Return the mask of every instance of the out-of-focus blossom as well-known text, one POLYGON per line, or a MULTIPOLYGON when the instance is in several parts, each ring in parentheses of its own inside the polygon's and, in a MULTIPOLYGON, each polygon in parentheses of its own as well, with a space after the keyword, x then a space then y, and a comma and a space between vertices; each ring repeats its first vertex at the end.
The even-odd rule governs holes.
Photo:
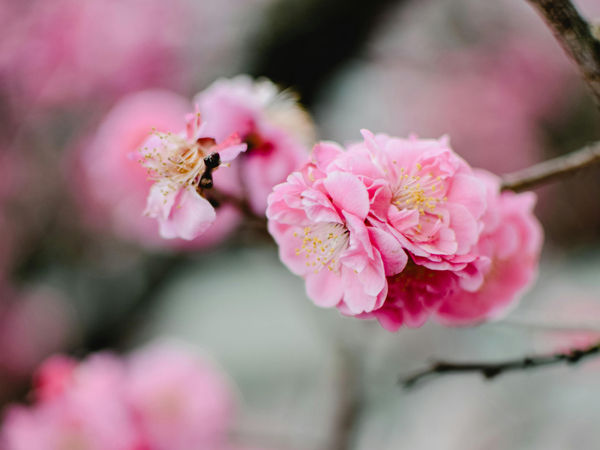
POLYGON ((140 162, 147 170, 154 183, 148 196, 145 214, 158 220, 160 234, 163 238, 170 239, 179 237, 188 240, 195 239, 211 227, 216 218, 215 208, 205 197, 205 191, 212 189, 214 184, 219 185, 218 180, 213 180, 213 174, 224 162, 226 166, 248 147, 242 143, 238 134, 234 133, 218 143, 206 130, 206 124, 202 122, 201 115, 199 111, 186 115, 186 129, 178 134, 153 131, 149 139, 142 144, 140 162))
POLYGON ((55 356, 42 365, 36 377, 35 392, 37 403, 30 407, 14 406, 9 409, 2 428, 0 445, 6 450, 59 450, 81 448, 96 450, 160 450, 217 449, 223 444, 232 406, 232 401, 227 385, 215 369, 205 361, 179 347, 163 344, 144 349, 127 358, 121 358, 108 354, 96 354, 79 363, 67 357, 55 356))
POLYGON ((141 448, 139 435, 135 426, 135 421, 122 399, 125 370, 122 361, 109 355, 96 355, 74 368, 70 376, 70 380, 61 395, 57 395, 30 408, 15 406, 8 410, 2 429, 2 448, 9 450, 58 450, 74 448, 81 448, 99 450, 132 450, 141 448))
POLYGON ((267 206, 267 197, 274 186, 285 181, 288 175, 299 168, 306 159, 315 137, 315 130, 309 115, 297 102, 296 96, 290 91, 282 91, 274 84, 266 79, 254 80, 248 76, 241 75, 231 79, 219 79, 195 98, 205 122, 207 134, 219 141, 236 132, 240 135, 241 139, 248 144, 248 151, 232 165, 240 173, 241 191, 245 191, 253 209, 258 214, 264 214, 267 206))
POLYGON ((556 119, 557 112, 567 108, 569 84, 572 80, 570 67, 560 54, 547 49, 548 44, 526 37, 508 36, 494 45, 485 45, 453 52, 441 56, 443 70, 439 69, 413 74, 413 85, 409 82, 395 86, 396 96, 402 96, 402 101, 394 105, 404 127, 424 135, 450 134, 461 155, 473 165, 500 173, 505 173, 533 164, 543 157, 543 138, 541 122, 556 119), (411 105, 405 110, 398 110, 401 105, 411 105))
POLYGON ((185 3, 181 1, 145 0, 58 0, 54 1, 34 0, 18 8, 11 8, 13 20, 0 32, 0 77, 9 88, 10 94, 30 108, 32 102, 39 106, 54 106, 75 101, 103 99, 134 90, 152 87, 179 87, 182 79, 182 50, 188 25, 185 3))
POLYGON ((476 252, 482 260, 478 268, 482 273, 484 279, 480 288, 471 292, 461 289, 456 289, 453 295, 444 302, 437 312, 437 319, 446 325, 469 325, 503 316, 520 298, 531 285, 537 276, 539 261, 543 240, 543 229, 533 214, 536 198, 534 193, 517 194, 510 192, 499 193, 500 179, 489 173, 481 171, 477 174, 486 184, 488 191, 488 209, 485 220, 485 225, 476 248, 476 252))
POLYGON ((223 443, 227 427, 232 417, 233 401, 228 385, 222 375, 206 361, 193 356, 182 348, 164 343, 143 349, 131 355, 128 360, 128 376, 125 388, 128 402, 138 420, 142 433, 152 450, 169 450, 210 449, 218 447, 223 443))
POLYGON ((233 231, 240 221, 240 214, 232 205, 224 204, 219 207, 215 225, 203 235, 192 241, 180 239, 167 240, 160 238, 156 221, 142 218, 151 184, 146 171, 131 154, 139 149, 148 136, 149 131, 154 128, 163 132, 177 132, 185 126, 184 118, 191 108, 189 102, 182 97, 169 91, 149 90, 127 96, 120 101, 106 117, 91 140, 86 146, 79 162, 83 177, 73 185, 92 223, 108 224, 120 238, 134 241, 146 246, 181 249, 196 249, 207 245, 219 243, 233 231))

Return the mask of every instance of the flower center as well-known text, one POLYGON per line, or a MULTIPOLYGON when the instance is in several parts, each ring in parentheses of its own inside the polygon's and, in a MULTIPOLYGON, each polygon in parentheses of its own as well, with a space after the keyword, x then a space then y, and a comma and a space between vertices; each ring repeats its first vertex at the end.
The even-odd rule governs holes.
POLYGON ((274 148, 273 144, 271 142, 267 141, 260 135, 256 132, 252 132, 246 137, 245 142, 247 143, 248 147, 247 153, 259 153, 268 154, 272 152, 274 148))
POLYGON ((420 164, 417 163, 408 174, 403 167, 400 170, 400 175, 395 186, 392 190, 392 202, 399 210, 403 210, 407 209, 412 210, 417 209, 421 217, 416 227, 418 234, 427 231, 426 235, 432 235, 435 231, 431 228, 437 219, 442 220, 442 215, 434 213, 437 203, 448 201, 444 194, 444 181, 440 176, 436 176, 430 172, 425 172, 420 164))
POLYGON ((325 222, 304 228, 303 237, 298 236, 298 232, 293 235, 303 240, 301 247, 295 249, 296 256, 305 255, 307 266, 314 267, 315 273, 318 273, 322 268, 326 267, 331 271, 335 271, 339 265, 339 255, 349 246, 349 232, 345 225, 339 223, 325 222))
POLYGON ((210 152, 211 148, 216 145, 214 139, 208 138, 202 138, 194 142, 190 142, 177 135, 153 131, 152 133, 161 140, 161 147, 150 150, 146 147, 142 151, 144 159, 139 162, 147 169, 152 181, 167 181, 168 190, 175 191, 185 186, 189 186, 197 189, 200 185, 201 180, 207 169, 205 158, 210 152))

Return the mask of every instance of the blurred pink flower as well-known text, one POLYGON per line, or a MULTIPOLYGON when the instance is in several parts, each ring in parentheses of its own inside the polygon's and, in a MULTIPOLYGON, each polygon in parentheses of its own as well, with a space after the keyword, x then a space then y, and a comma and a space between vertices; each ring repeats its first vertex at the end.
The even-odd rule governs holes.
POLYGON ((75 448, 94 450, 161 450, 216 449, 225 443, 226 429, 231 418, 233 403, 227 382, 209 363, 180 346, 164 343, 155 344, 124 358, 104 353, 96 354, 79 363, 67 357, 55 356, 42 365, 35 379, 35 397, 37 401, 32 407, 14 406, 9 408, 2 429, 0 446, 5 450, 60 450, 75 448))
MULTIPOLYGON (((165 132, 177 132, 185 126, 184 117, 192 107, 186 99, 170 91, 149 90, 124 97, 108 114, 83 152, 79 163, 83 177, 73 186, 90 218, 90 224, 107 223, 121 238, 137 242, 145 246, 191 250, 218 243, 227 237, 239 224, 241 217, 238 211, 230 204, 224 204, 219 207, 215 225, 203 235, 192 241, 180 239, 167 240, 160 238, 156 221, 142 218, 149 190, 152 184, 145 169, 130 155, 141 147, 152 128, 165 132)), ((234 175, 224 170, 214 175, 218 180, 234 175)))
POLYGON ((229 386, 224 377, 208 362, 181 347, 166 343, 152 345, 132 354, 128 359, 128 374, 126 386, 127 399, 150 449, 155 450, 179 450, 220 448, 226 435, 226 430, 232 418, 234 403, 229 386))
POLYGON ((516 35, 497 40, 494 45, 481 45, 440 55, 440 63, 429 70, 404 75, 404 79, 414 81, 398 82, 398 71, 390 75, 394 93, 389 97, 394 103, 389 105, 396 113, 403 129, 416 131, 421 135, 434 136, 447 133, 452 136, 454 146, 470 164, 500 173, 507 173, 535 163, 543 157, 543 131, 540 125, 545 121, 561 118, 557 112, 566 110, 574 92, 569 87, 574 81, 574 72, 563 54, 555 49, 555 42, 546 42, 529 37, 516 35))
POLYGON ((236 132, 240 135, 241 139, 248 144, 248 151, 232 165, 239 171, 243 188, 247 193, 252 208, 258 214, 264 214, 267 206, 267 198, 274 186, 285 181, 288 175, 299 167, 307 159, 310 147, 314 143, 315 131, 310 117, 297 102, 296 96, 290 91, 282 91, 274 84, 266 79, 254 80, 248 76, 241 75, 231 79, 219 79, 195 98, 206 124, 206 133, 219 141, 236 132))
POLYGON ((180 87, 182 80, 182 50, 188 25, 185 3, 181 1, 147 0, 32 0, 27 7, 21 6, 18 15, 12 7, 13 19, 1 32, 0 47, 0 75, 10 88, 9 92, 19 101, 30 107, 32 102, 40 106, 55 106, 70 102, 94 99, 101 100, 134 90, 152 87, 180 87))
POLYGON ((498 177, 481 170, 478 175, 486 184, 488 191, 488 210, 484 229, 477 245, 476 252, 480 257, 480 263, 478 269, 483 275, 483 283, 479 289, 473 290, 456 289, 453 295, 444 302, 437 312, 437 320, 447 325, 470 325, 487 320, 496 319, 506 314, 509 309, 516 304, 523 294, 533 283, 537 275, 540 255, 543 242, 543 229, 533 213, 536 197, 532 192, 517 194, 510 192, 499 193, 500 181, 498 177))
POLYGON ((80 364, 73 370, 71 382, 60 395, 29 408, 14 406, 9 409, 2 428, 3 449, 12 450, 60 450, 68 448, 81 448, 97 450, 140 450, 140 439, 133 418, 122 400, 125 372, 124 363, 113 356, 101 354, 92 357, 80 364))
POLYGON ((156 131, 151 132, 151 136, 142 144, 140 162, 154 181, 147 199, 145 214, 158 220, 160 234, 164 239, 182 238, 190 241, 201 235, 210 228, 216 218, 215 208, 204 196, 205 190, 213 188, 213 170, 217 170, 223 163, 227 164, 247 149, 247 145, 242 143, 237 133, 232 134, 217 144, 216 140, 207 133, 206 124, 202 122, 200 111, 186 116, 186 129, 178 134, 167 133, 156 131))

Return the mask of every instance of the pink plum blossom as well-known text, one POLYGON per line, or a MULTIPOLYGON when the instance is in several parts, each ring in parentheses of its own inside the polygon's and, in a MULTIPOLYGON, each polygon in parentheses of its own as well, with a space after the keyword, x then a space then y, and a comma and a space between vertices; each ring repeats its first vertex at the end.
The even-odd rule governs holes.
POLYGON ((225 444, 226 430, 231 418, 233 403, 228 383, 213 365, 182 346, 169 343, 151 345, 126 357, 120 357, 106 353, 95 354, 80 362, 60 355, 49 358, 41 367, 34 381, 35 404, 29 407, 13 406, 8 409, 0 435, 0 447, 4 450, 59 450, 84 448, 90 450, 160 450, 219 449, 225 444))
MULTIPOLYGON (((186 115, 186 129, 180 133, 176 134, 153 131, 149 139, 142 144, 140 162, 154 181, 148 196, 145 214, 158 220, 160 235, 166 239, 180 238, 188 240, 193 240, 208 230, 216 219, 215 207, 205 198, 205 191, 213 188, 213 170, 217 170, 222 163, 227 164, 248 148, 246 144, 241 143, 238 133, 234 133, 217 143, 215 139, 207 133, 206 124, 202 121, 200 111, 186 115)), ((220 184, 215 179, 214 184, 220 184)))
POLYGON ((70 381, 62 393, 32 407, 15 406, 9 409, 2 428, 2 448, 9 450, 60 450, 68 448, 83 448, 97 450, 130 450, 139 449, 140 438, 136 429, 134 420, 121 399, 125 373, 122 361, 112 355, 97 355, 78 365, 70 375, 70 381))
POLYGON ((274 186, 285 181, 288 175, 299 168, 307 158, 310 146, 314 143, 315 131, 310 117, 297 102, 294 94, 289 91, 281 91, 276 85, 266 79, 254 80, 248 76, 241 75, 231 79, 219 79, 195 98, 206 123, 206 132, 218 141, 222 140, 236 131, 242 140, 248 144, 248 151, 232 165, 240 172, 241 189, 245 190, 253 210, 258 214, 264 214, 267 206, 267 198, 274 186))
MULTIPOLYGON (((333 165, 336 157, 343 154, 343 149, 332 143, 316 144, 312 154, 312 162, 304 167, 302 171, 291 174, 286 183, 276 186, 268 201, 269 230, 279 245, 281 259, 293 272, 305 278, 308 296, 318 305, 324 307, 336 307, 352 315, 373 311, 381 307, 387 295, 386 275, 393 275, 402 271, 407 262, 407 256, 396 239, 388 232, 369 225, 372 219, 371 204, 379 201, 382 186, 379 181, 339 169, 333 165)), ((356 160, 356 172, 372 170, 369 160, 356 160)))
POLYGON ((485 225, 475 251, 481 259, 478 270, 483 274, 483 282, 480 288, 474 290, 456 289, 437 311, 437 320, 446 325, 469 325, 502 317, 515 305, 536 279, 543 240, 543 229, 533 213, 536 200, 535 194, 529 192, 520 194, 509 192, 499 193, 500 179, 486 171, 479 171, 478 175, 486 184, 488 191, 488 211, 485 218, 485 225))
POLYGON ((499 193, 499 178, 485 171, 477 169, 476 174, 486 187, 487 209, 482 219, 484 227, 472 253, 477 258, 460 271, 450 270, 433 270, 410 261, 403 272, 393 277, 388 277, 389 294, 382 308, 359 317, 378 319, 382 326, 390 331, 397 331, 401 326, 416 327, 422 326, 430 317, 447 326, 465 326, 499 318, 506 314, 519 300, 536 278, 543 238, 542 228, 532 211, 535 203, 535 195, 531 193, 515 194, 511 192, 499 193))
MULTIPOLYGON (((111 228, 119 237, 150 247, 172 248, 182 250, 191 250, 218 243, 227 237, 239 224, 241 216, 234 206, 225 203, 219 207, 214 226, 201 236, 191 241, 180 239, 165 240, 159 236, 157 221, 142 219, 149 190, 152 185, 147 172, 132 155, 148 137, 148 132, 153 128, 162 132, 177 132, 185 126, 184 116, 192 107, 186 99, 174 93, 161 90, 148 90, 124 97, 107 115, 88 144, 84 146, 78 164, 82 175, 73 186, 89 219, 90 225, 97 224, 111 228)), ((236 174, 223 170, 216 174, 220 181, 236 174)), ((221 182, 225 191, 234 181, 221 182)))
POLYGON ((476 257, 469 252, 477 242, 482 226, 481 220, 486 206, 484 185, 476 177, 469 165, 453 152, 446 137, 437 140, 419 139, 412 135, 409 139, 392 138, 383 134, 375 135, 363 129, 365 143, 351 146, 345 160, 360 152, 374 161, 391 194, 386 215, 381 212, 377 215, 386 225, 386 229, 398 239, 402 246, 412 254, 416 263, 435 270, 461 270, 476 257))
POLYGON ((152 450, 172 450, 209 449, 220 447, 226 435, 226 429, 232 417, 233 401, 229 386, 224 377, 208 361, 198 357, 183 347, 165 342, 149 346, 132 354, 128 360, 128 377, 125 387, 127 400, 137 419, 142 432, 152 450))
POLYGON ((363 130, 364 142, 350 145, 346 150, 334 143, 323 142, 315 146, 309 163, 288 177, 287 182, 277 186, 269 198, 269 229, 280 247, 281 260, 295 273, 305 278, 308 296, 319 306, 336 307, 345 315, 366 319, 377 319, 388 331, 397 331, 401 326, 420 327, 432 316, 447 325, 465 325, 495 318, 515 302, 535 278, 542 241, 541 227, 531 212, 536 199, 533 194, 499 193, 499 180, 486 172, 475 172, 451 150, 447 137, 439 140, 403 139, 374 134, 363 130))

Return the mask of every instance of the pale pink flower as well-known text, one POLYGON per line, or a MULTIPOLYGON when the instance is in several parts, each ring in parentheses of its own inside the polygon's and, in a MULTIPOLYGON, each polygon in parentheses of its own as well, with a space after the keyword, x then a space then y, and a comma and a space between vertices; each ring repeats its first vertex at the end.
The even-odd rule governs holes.
MULTIPOLYGON (((169 91, 149 90, 126 96, 109 112, 88 144, 84 148, 78 163, 82 177, 72 186, 89 218, 90 226, 97 224, 110 229, 121 238, 133 241, 148 247, 156 247, 191 250, 218 243, 227 237, 239 224, 242 216, 233 205, 225 204, 219 206, 215 225, 204 234, 192 241, 180 239, 165 240, 160 237, 156 221, 142 218, 149 190, 152 185, 147 172, 132 155, 148 137, 148 133, 152 128, 164 132, 177 132, 185 126, 184 116, 192 107, 185 98, 169 91)), ((221 182, 223 177, 235 177, 234 173, 224 170, 215 175, 221 182)))
POLYGON ((220 448, 226 436, 226 429, 231 421, 234 404, 230 388, 224 376, 207 360, 180 346, 167 343, 158 343, 133 353, 128 359, 128 375, 126 384, 127 400, 136 418, 149 448, 153 450, 179 450, 220 448))
POLYGON ((195 98, 206 123, 206 132, 219 141, 237 132, 242 140, 248 144, 248 151, 232 165, 240 174, 240 193, 244 190, 253 209, 257 214, 264 214, 267 206, 267 198, 274 186, 285 181, 288 175, 299 168, 307 158, 310 147, 314 141, 315 131, 310 117, 297 102, 296 96, 290 91, 282 91, 274 84, 266 79, 254 80, 248 76, 241 75, 231 79, 219 79, 195 98))
POLYGON ((73 369, 70 382, 64 388, 61 395, 57 395, 32 407, 13 406, 9 409, 2 428, 2 448, 8 450, 61 450, 69 448, 83 448, 93 450, 139 450, 140 439, 132 416, 121 399, 125 373, 123 363, 114 357, 100 354, 90 358, 73 369))
POLYGON ((160 235, 165 239, 180 238, 188 240, 194 239, 208 230, 216 219, 216 213, 212 204, 204 197, 205 191, 213 188, 213 170, 217 170, 222 163, 227 164, 247 149, 247 144, 242 144, 238 134, 234 133, 217 144, 215 139, 207 133, 206 126, 198 112, 186 115, 186 129, 180 133, 176 134, 153 131, 149 139, 142 144, 140 163, 145 167, 154 183, 150 189, 145 214, 158 219, 160 235))
POLYGON ((0 447, 4 450, 58 450, 73 449, 100 450, 159 450, 220 449, 224 443, 233 408, 233 398, 224 376, 208 361, 183 347, 172 344, 163 343, 151 345, 124 358, 105 353, 95 354, 80 362, 64 356, 53 356, 42 365, 34 380, 34 405, 30 407, 15 406, 9 407, 0 435, 0 447))
MULTIPOLYGON (((371 204, 376 201, 381 187, 374 180, 342 170, 327 170, 337 156, 343 153, 342 148, 330 143, 322 143, 315 146, 311 163, 304 167, 302 171, 291 174, 286 183, 276 186, 269 198, 267 213, 270 231, 279 245, 281 259, 293 272, 305 278, 308 296, 318 305, 324 307, 336 307, 349 314, 359 314, 380 308, 387 295, 386 275, 393 275, 400 272, 406 264, 407 256, 396 239, 386 231, 370 226, 371 217, 371 204)), ((366 170, 370 169, 368 161, 359 160, 355 162, 366 170)))
POLYGON ((485 218, 485 227, 481 235, 475 251, 480 257, 478 268, 483 277, 483 284, 476 290, 457 289, 436 312, 437 320, 447 325, 469 325, 480 322, 499 318, 506 314, 515 305, 536 279, 543 240, 543 229, 533 213, 536 197, 532 192, 517 194, 510 192, 499 193, 500 179, 484 170, 477 173, 486 184, 488 191, 488 211, 485 218))

